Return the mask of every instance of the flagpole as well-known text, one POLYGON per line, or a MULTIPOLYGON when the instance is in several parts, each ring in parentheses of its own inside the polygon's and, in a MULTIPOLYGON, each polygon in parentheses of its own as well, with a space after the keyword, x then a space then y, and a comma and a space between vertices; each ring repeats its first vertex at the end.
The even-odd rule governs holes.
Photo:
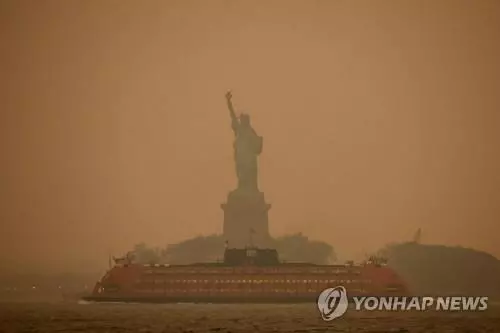
POLYGON ((256 231, 252 228, 250 228, 249 231, 249 239, 250 237, 249 247, 253 248, 254 247, 253 242, 253 235, 255 232, 256 231))

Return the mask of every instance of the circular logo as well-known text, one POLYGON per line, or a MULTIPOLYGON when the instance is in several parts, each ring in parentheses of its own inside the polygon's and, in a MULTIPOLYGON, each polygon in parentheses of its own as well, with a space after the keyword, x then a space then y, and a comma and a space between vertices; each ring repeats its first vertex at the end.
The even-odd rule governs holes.
POLYGON ((329 288, 322 291, 318 298, 317 303, 322 319, 326 321, 330 321, 336 318, 340 317, 347 311, 348 305, 347 290, 342 286, 338 286, 333 288, 329 288))

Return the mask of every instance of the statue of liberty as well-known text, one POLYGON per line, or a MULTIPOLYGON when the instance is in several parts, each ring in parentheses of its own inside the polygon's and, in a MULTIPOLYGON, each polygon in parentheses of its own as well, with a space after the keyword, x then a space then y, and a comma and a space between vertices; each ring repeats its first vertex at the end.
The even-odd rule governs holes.
POLYGON ((227 103, 232 123, 232 129, 235 135, 235 138, 233 146, 234 150, 234 157, 236 169, 236 173, 238 180, 238 189, 254 191, 258 190, 258 180, 257 182, 258 172, 257 157, 262 152, 263 142, 263 138, 257 135, 250 122, 250 115, 242 113, 239 118, 236 115, 232 103, 232 94, 229 90, 226 94, 227 103))

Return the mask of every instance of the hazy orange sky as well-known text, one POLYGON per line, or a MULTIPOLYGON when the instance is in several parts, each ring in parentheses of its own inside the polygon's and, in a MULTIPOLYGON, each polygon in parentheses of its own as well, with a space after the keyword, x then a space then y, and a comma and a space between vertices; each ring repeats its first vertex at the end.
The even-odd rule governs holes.
POLYGON ((232 157, 232 132, 223 94, 232 88, 236 110, 249 112, 257 132, 264 137, 264 150, 260 160, 260 186, 272 206, 269 225, 274 236, 302 231, 310 237, 332 243, 341 259, 358 259, 388 242, 409 240, 419 226, 423 231, 423 242, 473 247, 500 256, 500 46, 500 2, 495 0, 445 1, 214 1, 6 1, 0 1, 0 223, 0 270, 92 270, 106 265, 108 252, 118 255, 140 241, 160 246, 198 235, 222 232, 223 213, 219 206, 236 183, 232 157))

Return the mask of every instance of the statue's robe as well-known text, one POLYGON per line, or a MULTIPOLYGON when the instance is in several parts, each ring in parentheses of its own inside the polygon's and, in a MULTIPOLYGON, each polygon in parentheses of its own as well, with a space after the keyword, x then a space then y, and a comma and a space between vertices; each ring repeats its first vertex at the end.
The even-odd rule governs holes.
POLYGON ((236 138, 234 144, 234 155, 239 188, 243 189, 257 189, 257 175, 258 171, 257 162, 257 156, 261 153, 263 145, 263 138, 257 135, 253 128, 250 126, 244 126, 240 125, 235 128, 236 138))

